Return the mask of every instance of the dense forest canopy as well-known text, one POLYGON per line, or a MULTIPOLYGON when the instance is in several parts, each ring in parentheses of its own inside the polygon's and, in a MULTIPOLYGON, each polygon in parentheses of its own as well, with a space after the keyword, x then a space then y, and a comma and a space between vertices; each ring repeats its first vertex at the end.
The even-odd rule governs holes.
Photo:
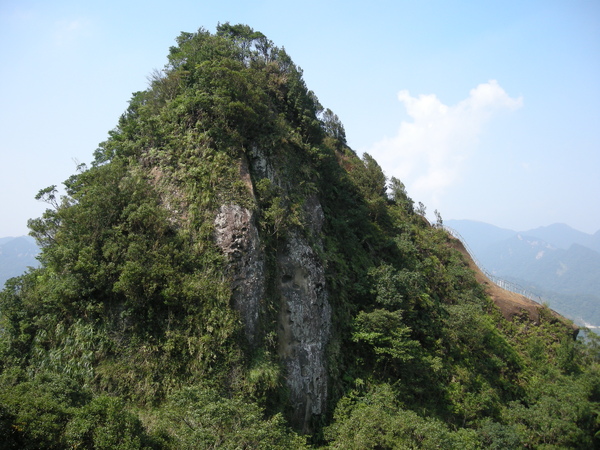
POLYGON ((152 73, 147 90, 134 93, 127 109, 95 154, 90 168, 83 166, 64 183, 65 195, 59 196, 55 185, 40 191, 39 197, 50 204, 43 217, 29 221, 30 231, 42 248, 40 267, 8 281, 0 297, 0 440, 6 448, 361 448, 594 448, 599 446, 600 340, 589 332, 587 340, 575 339, 570 325, 543 308, 536 322, 525 314, 507 320, 501 315, 443 229, 432 227, 415 209, 400 179, 388 179, 371 155, 358 156, 348 147, 340 118, 322 106, 287 53, 250 26, 220 24, 215 32, 182 33, 170 50, 165 68, 152 73), (321 317, 303 317, 306 322, 322 320, 322 336, 306 354, 294 347, 293 298, 305 291, 321 317), (308 401, 294 390, 292 367, 297 363, 301 369, 324 368, 325 376, 315 378, 308 401), (229 253, 221 243, 228 216, 245 221, 229 253), (241 277, 240 268, 261 277, 241 277))

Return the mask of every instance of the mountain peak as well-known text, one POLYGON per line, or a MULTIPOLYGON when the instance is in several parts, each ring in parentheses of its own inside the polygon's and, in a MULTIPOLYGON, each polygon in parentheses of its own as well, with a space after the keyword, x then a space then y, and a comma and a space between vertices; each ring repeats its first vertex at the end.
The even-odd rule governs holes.
POLYGON ((586 233, 577 230, 564 223, 556 223, 547 226, 543 226, 523 232, 521 233, 525 235, 540 238, 555 246, 566 250, 573 244, 575 243, 586 246, 592 245, 592 236, 586 233))

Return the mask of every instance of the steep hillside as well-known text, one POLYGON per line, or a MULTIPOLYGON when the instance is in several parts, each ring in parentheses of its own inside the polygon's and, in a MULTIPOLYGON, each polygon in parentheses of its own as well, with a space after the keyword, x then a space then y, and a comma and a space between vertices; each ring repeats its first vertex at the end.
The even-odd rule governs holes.
POLYGON ((343 124, 333 112, 323 108, 286 52, 247 26, 223 24, 214 32, 181 33, 163 71, 155 73, 147 90, 135 93, 117 126, 95 152, 95 161, 64 182, 66 196, 58 197, 55 185, 41 190, 38 196, 50 205, 42 217, 30 221, 31 232, 42 248, 40 267, 9 281, 0 298, 0 438, 6 448, 379 448, 532 448, 544 445, 585 448, 597 445, 600 344, 593 334, 588 342, 575 341, 572 327, 543 307, 508 315, 493 303, 494 293, 479 281, 453 238, 416 213, 400 179, 387 180, 379 164, 367 153, 360 158, 347 146, 343 124))
POLYGON ((582 325, 600 325, 600 311, 597 306, 600 302, 600 254, 592 249, 594 236, 579 232, 563 224, 557 224, 519 233, 508 230, 501 230, 491 225, 470 221, 446 221, 450 226, 459 232, 471 250, 486 270, 499 277, 514 283, 538 295, 554 309, 582 325))
MULTIPOLYGON (((549 314, 561 322, 569 323, 568 319, 553 311, 549 310, 543 305, 523 295, 502 288, 487 277, 477 265, 474 261, 462 242, 458 239, 454 239, 451 245, 459 251, 467 261, 469 266, 473 271, 478 282, 484 286, 487 294, 499 309, 506 320, 513 320, 519 316, 525 315, 535 322, 540 323, 540 314, 549 314)), ((579 330, 575 324, 571 325, 575 336, 577 335, 579 330)))

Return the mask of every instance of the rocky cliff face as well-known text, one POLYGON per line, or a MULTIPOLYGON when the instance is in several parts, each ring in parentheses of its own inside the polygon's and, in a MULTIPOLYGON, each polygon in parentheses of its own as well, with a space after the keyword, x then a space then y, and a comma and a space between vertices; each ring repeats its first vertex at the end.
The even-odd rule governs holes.
POLYGON ((234 306, 240 313, 244 326, 246 336, 251 345, 255 344, 261 302, 265 294, 265 267, 264 254, 262 250, 253 212, 246 208, 234 204, 232 205, 222 205, 215 219, 215 232, 217 244, 227 256, 229 261, 228 274, 231 280, 234 306))
MULTIPOLYGON (((266 295, 276 295, 275 303, 279 308, 277 319, 278 353, 285 371, 285 382, 290 394, 291 410, 291 419, 295 426, 308 432, 313 417, 325 413, 328 390, 328 376, 326 362, 326 350, 331 330, 331 307, 328 301, 324 266, 313 246, 321 247, 318 237, 324 222, 324 215, 317 196, 311 196, 304 201, 303 216, 307 227, 289 230, 278 246, 275 268, 269 275, 266 269, 266 257, 255 213, 249 209, 235 204, 222 205, 215 219, 215 236, 217 244, 228 258, 228 275, 232 283, 233 305, 241 315, 246 336, 251 345, 256 345, 266 295), (273 288, 273 294, 267 294, 269 282, 273 288)), ((250 165, 242 162, 240 172, 253 196, 254 190, 249 178, 257 179, 268 178, 283 190, 287 189, 281 181, 281 176, 262 152, 255 149, 250 165)))
POLYGON ((298 232, 288 238, 285 246, 278 256, 278 270, 280 274, 279 290, 281 297, 281 304, 278 323, 279 353, 285 364, 287 375, 286 381, 293 406, 293 422, 298 425, 302 424, 304 431, 308 431, 311 416, 324 413, 327 399, 327 386, 326 347, 329 339, 331 324, 331 313, 325 281, 324 267, 313 249, 298 232))

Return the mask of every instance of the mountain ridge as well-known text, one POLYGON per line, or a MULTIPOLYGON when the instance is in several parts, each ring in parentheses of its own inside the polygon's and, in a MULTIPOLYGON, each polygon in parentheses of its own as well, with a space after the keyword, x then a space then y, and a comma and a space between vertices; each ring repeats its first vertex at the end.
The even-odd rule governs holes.
POLYGON ((564 223, 557 223, 521 232, 524 235, 528 235, 540 238, 557 247, 567 250, 572 244, 578 244, 589 248, 600 253, 600 248, 597 243, 597 236, 600 236, 600 229, 593 234, 589 234, 575 229, 564 223))

